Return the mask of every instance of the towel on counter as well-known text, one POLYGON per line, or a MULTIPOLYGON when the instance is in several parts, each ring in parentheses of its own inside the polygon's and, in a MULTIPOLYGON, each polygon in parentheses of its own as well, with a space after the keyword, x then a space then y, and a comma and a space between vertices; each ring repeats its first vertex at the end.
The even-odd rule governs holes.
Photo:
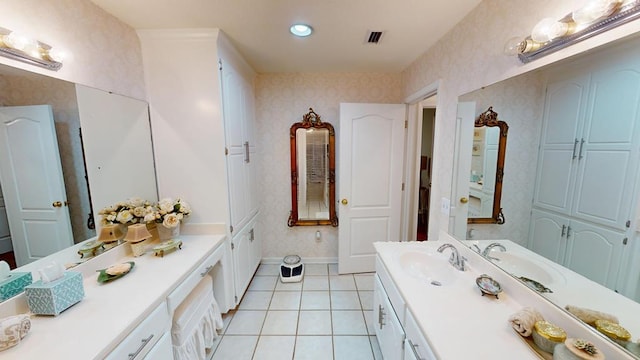
POLYGON ((578 307, 573 305, 566 305, 565 309, 578 318, 582 321, 592 326, 595 326, 595 321, 600 319, 607 320, 614 323, 618 324, 620 322, 616 316, 606 313, 591 309, 578 307))
POLYGON ((509 318, 510 323, 511 321, 512 326, 521 336, 526 337, 530 336, 534 328, 534 325, 537 321, 544 320, 542 316, 538 311, 530 307, 526 307, 513 314, 509 318))

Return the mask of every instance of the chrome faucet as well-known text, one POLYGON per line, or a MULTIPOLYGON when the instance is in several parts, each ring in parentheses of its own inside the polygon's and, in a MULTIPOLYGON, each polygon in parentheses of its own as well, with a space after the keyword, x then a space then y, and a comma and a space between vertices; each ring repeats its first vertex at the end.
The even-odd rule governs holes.
POLYGON ((436 250, 441 253, 446 249, 451 247, 452 253, 449 259, 449 263, 454 266, 457 270, 461 271, 465 271, 465 261, 467 260, 464 256, 460 256, 457 249, 451 244, 446 243, 442 245, 436 250))
POLYGON ((490 260, 499 261, 500 261, 500 259, 495 257, 490 256, 491 251, 494 247, 499 249, 501 251, 505 253, 506 249, 502 244, 498 243, 491 243, 486 247, 482 253, 482 256, 490 260))

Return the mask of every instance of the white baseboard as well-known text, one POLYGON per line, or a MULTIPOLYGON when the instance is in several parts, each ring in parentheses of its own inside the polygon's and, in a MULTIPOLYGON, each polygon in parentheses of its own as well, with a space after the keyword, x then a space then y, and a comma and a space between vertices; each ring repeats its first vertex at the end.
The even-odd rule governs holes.
MULTIPOLYGON (((334 257, 302 257, 302 262, 306 264, 335 264, 338 262, 338 258, 334 257)), ((261 261, 262 264, 281 264, 284 258, 280 257, 263 257, 261 261)))

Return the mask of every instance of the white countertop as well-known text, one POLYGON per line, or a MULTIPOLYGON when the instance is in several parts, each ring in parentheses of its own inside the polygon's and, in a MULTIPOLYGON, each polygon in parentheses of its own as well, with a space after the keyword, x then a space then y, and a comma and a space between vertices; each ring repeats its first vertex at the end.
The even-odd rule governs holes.
POLYGON ((379 256, 407 305, 438 358, 443 359, 540 359, 512 328, 508 320, 509 316, 526 306, 534 307, 548 320, 564 328, 570 336, 585 338, 593 342, 610 359, 632 359, 630 357, 576 320, 506 273, 497 268, 468 248, 442 232, 439 241, 417 242, 390 242, 374 244, 379 256), (442 254, 436 253, 436 249, 444 243, 451 243, 457 248, 460 254, 468 258, 468 271, 459 272, 454 283, 439 287, 431 285, 424 280, 408 275, 401 266, 398 258, 402 252, 413 249, 430 252, 448 258, 451 250, 447 250, 442 254), (498 298, 482 296, 475 283, 476 276, 487 273, 502 285, 503 291, 498 298))
POLYGON ((98 284, 96 270, 104 268, 104 259, 93 264, 89 262, 82 266, 95 266, 84 278, 85 298, 56 317, 50 316, 31 316, 32 327, 29 333, 18 346, 0 353, 1 358, 30 359, 102 359, 114 348, 147 316, 157 307, 176 286, 195 270, 198 264, 224 242, 225 235, 189 235, 179 237, 183 242, 182 249, 168 254, 163 257, 154 256, 152 250, 140 257, 125 256, 112 259, 114 263, 134 261, 136 266, 126 276, 105 284, 98 284))

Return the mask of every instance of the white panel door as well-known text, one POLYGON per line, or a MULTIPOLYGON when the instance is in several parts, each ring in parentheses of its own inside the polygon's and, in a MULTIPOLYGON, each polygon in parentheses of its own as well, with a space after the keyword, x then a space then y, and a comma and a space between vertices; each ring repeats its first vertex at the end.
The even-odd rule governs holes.
POLYGON ((49 105, 9 107, 0 108, 0 180, 6 206, 15 257, 18 267, 73 245, 73 239, 61 166, 52 110, 49 105))
POLYGON ((615 285, 618 274, 623 247, 624 233, 606 229, 602 227, 575 220, 572 220, 567 235, 568 242, 567 247, 564 266, 592 280, 610 288, 615 290, 615 285))
POLYGON ((400 229, 404 146, 405 104, 340 104, 339 161, 339 184, 341 204, 339 211, 340 224, 339 229, 339 273, 368 272, 375 270, 375 252, 373 241, 400 241, 400 229))
POLYGON ((539 210, 533 209, 531 217, 528 248, 537 253, 557 263, 562 264, 566 247, 566 242, 565 238, 569 223, 566 217, 539 210))
POLYGON ((456 132, 456 141, 454 159, 454 180, 452 188, 452 195, 450 213, 452 220, 449 226, 451 232, 457 239, 464 240, 466 236, 469 208, 468 201, 470 196, 469 186, 470 188, 471 159, 472 153, 473 135, 476 107, 476 102, 460 102, 457 107, 456 132))

